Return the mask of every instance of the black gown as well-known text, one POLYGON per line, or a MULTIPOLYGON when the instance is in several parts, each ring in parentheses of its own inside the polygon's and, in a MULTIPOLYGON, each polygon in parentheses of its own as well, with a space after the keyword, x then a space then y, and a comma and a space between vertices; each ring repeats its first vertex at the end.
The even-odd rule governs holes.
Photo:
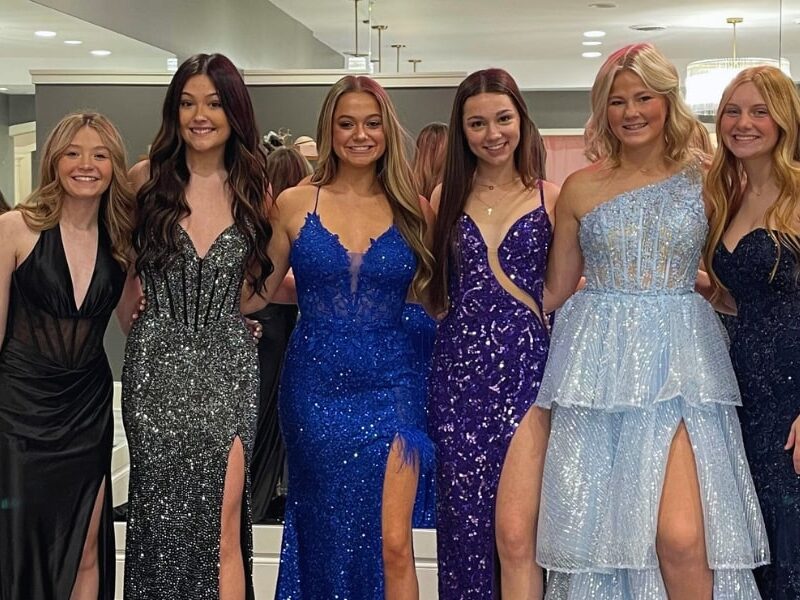
POLYGON ((6 335, 0 355, 0 600, 69 600, 80 561, 91 513, 99 487, 105 477, 105 497, 99 539, 100 600, 112 600, 114 591, 114 546, 110 470, 113 435, 112 406, 112 376, 103 346, 103 334, 124 287, 125 273, 111 255, 109 238, 101 226, 95 268, 85 300, 79 309, 75 304, 73 288, 58 226, 42 232, 31 254, 18 266, 12 277, 6 335))
POLYGON ((777 246, 765 229, 756 229, 743 237, 731 253, 721 243, 716 250, 713 265, 718 277, 731 292, 737 302, 738 314, 731 328, 731 354, 742 396, 742 406, 739 412, 745 448, 765 521, 771 554, 771 563, 754 571, 763 600, 797 600, 800 596, 800 476, 794 472, 791 452, 784 449, 791 425, 800 414, 800 289, 795 279, 796 262, 788 248, 783 248, 774 278, 769 280, 777 259, 777 246))

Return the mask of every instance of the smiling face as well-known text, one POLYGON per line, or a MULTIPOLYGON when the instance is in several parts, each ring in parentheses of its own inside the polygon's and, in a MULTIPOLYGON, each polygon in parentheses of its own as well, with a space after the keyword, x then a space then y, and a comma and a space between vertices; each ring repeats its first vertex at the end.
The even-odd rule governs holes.
POLYGON ((342 95, 337 101, 333 117, 333 130, 332 143, 333 151, 341 162, 354 166, 366 166, 374 163, 383 156, 386 149, 382 117, 380 107, 375 97, 367 92, 349 92, 342 95))
POLYGON ((462 127, 470 149, 478 160, 493 166, 499 166, 514 158, 514 153, 520 141, 520 116, 512 99, 504 93, 481 93, 470 97, 464 103, 462 127))
POLYGON ((639 76, 632 71, 626 69, 619 72, 614 79, 607 102, 607 117, 610 130, 624 148, 631 149, 645 147, 655 143, 664 143, 664 130, 668 109, 668 104, 665 98, 647 87, 639 76))
POLYGON ((770 156, 779 139, 779 128, 769 111, 765 101, 753 82, 745 82, 735 88, 727 103, 723 106, 719 132, 722 142, 729 151, 740 160, 751 160, 770 156))
POLYGON ((223 151, 231 132, 227 117, 214 84, 208 76, 200 74, 188 79, 182 92, 179 108, 179 119, 181 136, 189 148, 196 152, 223 151))
POLYGON ((88 126, 84 126, 76 133, 68 147, 59 159, 57 165, 58 178, 66 196, 78 200, 98 200, 108 188, 111 182, 113 169, 110 151, 104 144, 100 136, 96 130, 88 126))

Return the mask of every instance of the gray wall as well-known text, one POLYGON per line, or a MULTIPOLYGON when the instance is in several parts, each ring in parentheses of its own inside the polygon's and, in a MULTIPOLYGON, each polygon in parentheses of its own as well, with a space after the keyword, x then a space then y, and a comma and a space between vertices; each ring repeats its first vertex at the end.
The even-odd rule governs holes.
POLYGON ((0 94, 0 189, 9 204, 13 204, 14 190, 13 186, 14 178, 14 151, 12 138, 8 134, 8 128, 11 124, 9 111, 10 99, 10 95, 0 94))
MULTIPOLYGON (((161 106, 166 86, 73 85, 37 85, 35 99, 35 119, 37 123, 37 146, 41 148, 48 133, 61 117, 71 111, 82 109, 94 109, 106 114, 117 126, 125 139, 130 163, 145 153, 159 127, 161 106)), ((316 123, 320 106, 329 86, 251 86, 250 91, 261 132, 288 126, 295 135, 316 135, 316 123)), ((588 91, 524 92, 526 101, 539 128, 582 128, 588 118, 589 102, 588 91)), ((426 124, 432 121, 448 121, 455 88, 398 88, 389 90, 402 122, 413 136, 426 124)), ((115 378, 120 378, 124 340, 114 319, 106 333, 106 345, 115 378)))

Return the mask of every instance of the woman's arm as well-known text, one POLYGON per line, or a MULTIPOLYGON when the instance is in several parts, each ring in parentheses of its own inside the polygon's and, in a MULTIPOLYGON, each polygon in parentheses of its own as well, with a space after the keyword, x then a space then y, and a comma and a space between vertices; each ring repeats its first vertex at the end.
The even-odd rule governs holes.
POLYGON ((116 308, 116 315, 118 323, 123 334, 127 336, 133 323, 139 316, 145 307, 143 292, 140 280, 138 276, 135 272, 135 266, 131 265, 128 272, 122 294, 116 308))
POLYGON ((715 288, 708 274, 701 265, 696 277, 695 290, 711 303, 716 311, 724 314, 737 315, 737 308, 735 300, 728 290, 718 290, 717 296, 712 299, 714 294, 715 288))
POLYGON ((0 238, 3 242, 0 246, 0 350, 3 346, 7 325, 7 321, 10 298, 10 292, 12 275, 16 267, 16 250, 17 246, 14 219, 22 216, 17 213, 10 212, 0 216, 0 238))
POLYGON ((573 180, 577 174, 573 174, 565 182, 558 196, 558 200, 555 204, 555 225, 553 239, 549 254, 545 280, 544 301, 544 312, 549 313, 559 308, 575 291, 580 281, 583 268, 583 258, 579 241, 579 221, 574 208, 581 186, 573 180))

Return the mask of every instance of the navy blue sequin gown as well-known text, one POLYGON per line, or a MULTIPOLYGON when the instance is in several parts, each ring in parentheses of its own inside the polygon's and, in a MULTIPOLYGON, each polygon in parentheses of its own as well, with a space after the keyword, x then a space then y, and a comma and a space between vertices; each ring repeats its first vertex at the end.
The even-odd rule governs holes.
POLYGON ((307 217, 291 250, 290 262, 295 276, 301 317, 288 346, 279 401, 281 425, 288 453, 289 484, 277 594, 279 600, 382 599, 384 595, 381 530, 381 502, 387 458, 393 441, 399 436, 409 457, 420 456, 424 473, 431 461, 432 445, 425 432, 424 374, 414 367, 412 344, 402 327, 402 315, 408 288, 416 269, 416 258, 395 225, 374 240, 365 254, 350 253, 322 223, 316 210, 307 217))
POLYGON ((742 395, 742 406, 739 411, 745 448, 766 526, 772 563, 755 570, 757 584, 764 600, 795 600, 800 598, 800 476, 794 472, 791 452, 783 450, 792 423, 800 414, 800 289, 795 280, 796 261, 787 247, 782 249, 774 277, 770 279, 777 257, 777 246, 766 229, 756 229, 742 238, 731 253, 720 243, 714 257, 714 271, 736 299, 738 314, 731 331, 731 357, 742 395))

